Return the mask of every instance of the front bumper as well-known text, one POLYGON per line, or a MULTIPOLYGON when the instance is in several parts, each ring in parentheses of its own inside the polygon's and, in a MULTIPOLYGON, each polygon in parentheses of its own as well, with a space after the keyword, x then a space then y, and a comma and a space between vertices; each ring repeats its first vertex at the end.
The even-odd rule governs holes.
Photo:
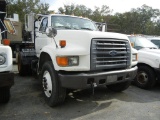
POLYGON ((77 89, 83 89, 91 87, 91 83, 93 83, 97 85, 98 86, 102 85, 115 84, 121 82, 127 81, 129 80, 133 80, 135 77, 137 73, 137 66, 134 67, 129 69, 121 70, 106 72, 98 72, 82 73, 71 73, 66 74, 58 73, 59 77, 62 87, 66 88, 77 89))
POLYGON ((12 72, 6 72, 4 73, 0 73, 0 87, 7 87, 5 86, 11 87, 14 83, 14 73, 12 72))

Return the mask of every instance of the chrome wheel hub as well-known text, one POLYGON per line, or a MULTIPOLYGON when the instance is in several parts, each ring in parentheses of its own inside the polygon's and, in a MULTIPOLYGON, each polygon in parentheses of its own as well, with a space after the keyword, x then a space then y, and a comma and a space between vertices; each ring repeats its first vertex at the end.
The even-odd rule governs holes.
POLYGON ((148 80, 148 75, 144 72, 139 72, 137 76, 137 81, 141 84, 145 84, 148 80))
POLYGON ((50 73, 47 71, 45 71, 43 75, 42 85, 43 85, 44 92, 47 97, 51 97, 52 91, 52 83, 50 73))

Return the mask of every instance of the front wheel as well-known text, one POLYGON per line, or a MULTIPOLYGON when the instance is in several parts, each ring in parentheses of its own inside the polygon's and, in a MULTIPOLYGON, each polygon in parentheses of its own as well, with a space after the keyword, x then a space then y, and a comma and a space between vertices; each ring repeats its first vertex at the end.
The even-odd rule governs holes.
POLYGON ((53 107, 60 104, 64 102, 66 95, 66 89, 61 87, 60 80, 59 82, 58 76, 55 70, 54 69, 53 65, 51 61, 47 61, 46 64, 45 62, 42 68, 42 73, 40 77, 40 78, 42 82, 43 91, 44 95, 46 101, 49 106, 53 107))
POLYGON ((115 92, 120 92, 125 90, 130 86, 131 82, 129 81, 125 81, 127 82, 123 82, 115 84, 107 85, 107 88, 115 92))
POLYGON ((143 89, 149 89, 153 87, 155 85, 156 81, 156 77, 154 72, 150 67, 146 66, 139 66, 138 68, 138 72, 136 78, 135 80, 134 78, 134 81, 135 85, 143 89))

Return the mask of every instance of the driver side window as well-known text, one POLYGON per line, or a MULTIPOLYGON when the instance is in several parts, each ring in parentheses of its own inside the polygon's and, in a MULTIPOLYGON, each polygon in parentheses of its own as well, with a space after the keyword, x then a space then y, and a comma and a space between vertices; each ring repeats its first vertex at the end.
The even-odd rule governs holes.
POLYGON ((41 23, 39 31, 44 32, 45 32, 48 25, 48 18, 44 18, 41 23))

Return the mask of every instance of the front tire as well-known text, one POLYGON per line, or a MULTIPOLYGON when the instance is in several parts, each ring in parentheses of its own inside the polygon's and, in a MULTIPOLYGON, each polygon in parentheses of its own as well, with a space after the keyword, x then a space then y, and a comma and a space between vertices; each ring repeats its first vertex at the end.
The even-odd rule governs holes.
POLYGON ((0 88, 0 102, 3 103, 7 103, 9 101, 10 97, 10 87, 2 87, 4 88, 0 88))
POLYGON ((63 103, 65 99, 66 95, 66 89, 61 87, 60 81, 59 81, 57 73, 54 69, 53 64, 51 61, 47 61, 46 64, 45 62, 42 68, 42 73, 40 77, 40 78, 42 82, 43 91, 45 99, 48 105, 52 107, 56 106, 63 103))
POLYGON ((125 81, 127 82, 123 82, 115 84, 107 85, 107 88, 115 92, 120 92, 125 90, 130 86, 131 82, 129 81, 125 81))
POLYGON ((146 66, 139 66, 138 68, 138 72, 135 80, 134 81, 135 85, 143 89, 150 89, 155 85, 156 81, 156 77, 154 72, 150 67, 146 66))

